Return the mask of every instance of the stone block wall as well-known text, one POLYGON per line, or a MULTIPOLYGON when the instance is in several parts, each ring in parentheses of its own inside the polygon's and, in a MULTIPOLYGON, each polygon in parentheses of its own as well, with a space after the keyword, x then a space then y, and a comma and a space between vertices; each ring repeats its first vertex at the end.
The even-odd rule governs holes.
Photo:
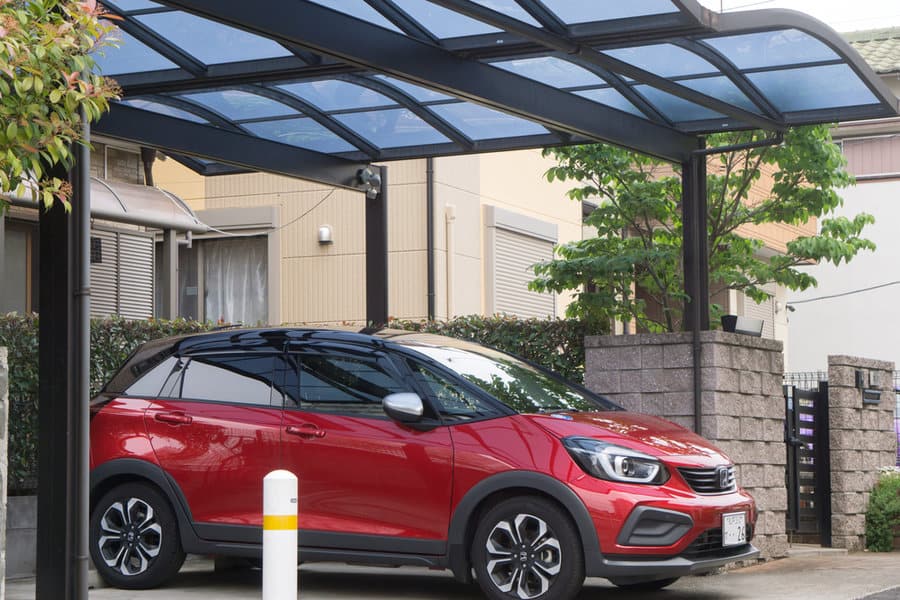
POLYGON ((870 491, 878 479, 880 466, 894 466, 897 454, 897 438, 894 425, 895 396, 893 390, 894 363, 847 356, 828 356, 828 385, 831 467, 832 507, 832 546, 857 551, 865 547, 865 517, 870 491), (867 388, 881 391, 881 399, 879 404, 863 404, 863 389, 856 387, 856 371, 861 371, 867 388))
MULTIPOLYGON (((755 542, 766 559, 786 555, 788 543, 785 524, 787 501, 785 482, 786 451, 784 441, 783 355, 781 342, 718 331, 701 332, 702 435, 726 452, 736 465, 740 484, 754 496, 759 512, 755 542)), ((589 389, 602 394, 630 410, 661 416, 693 430, 694 424, 693 367, 692 337, 690 333, 621 336, 593 336, 585 340, 586 360, 585 383, 589 389)))

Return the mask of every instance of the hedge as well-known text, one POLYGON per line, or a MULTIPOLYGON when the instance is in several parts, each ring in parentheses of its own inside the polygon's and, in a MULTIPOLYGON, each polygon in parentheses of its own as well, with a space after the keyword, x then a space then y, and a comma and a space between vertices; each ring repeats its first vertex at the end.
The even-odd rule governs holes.
POLYGON ((487 317, 473 315, 458 317, 450 321, 415 322, 411 321, 392 320, 388 327, 438 334, 473 341, 520 356, 558 373, 567 379, 579 383, 583 382, 585 357, 584 348, 584 336, 599 333, 595 331, 589 332, 583 322, 572 319, 520 319, 508 316, 495 316, 487 317))
POLYGON ((883 470, 877 483, 869 496, 869 502, 866 517, 866 539, 867 549, 871 551, 888 552, 893 551, 895 531, 900 525, 900 474, 894 467, 883 470))
MULTIPOLYGON (((583 381, 585 328, 579 321, 523 319, 501 316, 490 317, 464 316, 448 322, 417 322, 392 320, 389 327, 434 333, 474 341, 522 356, 577 382, 583 381)), ((38 316, 13 314, 0 315, 0 345, 9 348, 9 462, 8 469, 10 494, 32 493, 36 488, 37 467, 38 393, 38 316)), ((91 322, 91 395, 96 394, 102 386, 117 370, 136 346, 145 341, 169 336, 199 332, 211 329, 213 325, 180 319, 169 321, 158 320, 134 321, 115 317, 91 322)))
MULTIPOLYGON (((36 488, 37 458, 38 353, 39 319, 37 315, 23 315, 13 313, 0 316, 0 346, 8 347, 9 375, 9 408, 8 473, 10 494, 32 493, 36 488)), ((154 320, 134 321, 115 317, 101 320, 91 320, 91 395, 93 396, 121 365, 133 349, 142 342, 152 339, 207 330, 211 325, 180 319, 169 321, 154 320)))

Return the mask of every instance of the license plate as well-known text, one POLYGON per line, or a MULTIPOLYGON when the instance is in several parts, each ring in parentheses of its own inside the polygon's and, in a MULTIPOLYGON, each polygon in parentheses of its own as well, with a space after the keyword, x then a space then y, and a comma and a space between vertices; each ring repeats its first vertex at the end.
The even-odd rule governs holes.
POLYGON ((746 543, 746 512, 738 512, 736 513, 722 514, 722 546, 725 547, 740 545, 746 543))

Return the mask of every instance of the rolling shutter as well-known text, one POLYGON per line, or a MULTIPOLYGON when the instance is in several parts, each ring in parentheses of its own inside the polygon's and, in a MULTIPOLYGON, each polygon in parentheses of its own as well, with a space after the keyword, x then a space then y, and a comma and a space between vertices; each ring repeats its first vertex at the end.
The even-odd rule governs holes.
POLYGON ((133 232, 122 232, 94 229, 91 233, 95 250, 91 265, 91 315, 95 317, 103 317, 116 314, 128 319, 145 319, 153 316, 154 284, 153 280, 154 260, 154 241, 152 236, 133 232))
POLYGON ((528 289, 528 283, 535 277, 532 265, 538 262, 551 259, 553 255, 553 243, 548 241, 498 227, 496 231, 495 244, 495 311, 523 317, 533 317, 542 318, 555 315, 555 298, 553 294, 536 293, 528 289))

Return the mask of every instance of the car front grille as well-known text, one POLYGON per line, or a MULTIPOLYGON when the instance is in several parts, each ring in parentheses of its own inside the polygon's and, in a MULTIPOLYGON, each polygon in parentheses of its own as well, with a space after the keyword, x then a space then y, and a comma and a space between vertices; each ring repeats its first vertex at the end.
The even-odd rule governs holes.
POLYGON ((737 489, 734 466, 730 465, 711 468, 678 468, 678 470, 686 482, 692 490, 700 494, 716 494, 732 492, 737 489))
MULTIPOLYGON (((721 528, 714 528, 706 531, 702 533, 682 552, 682 556, 694 560, 724 557, 743 553, 746 549, 748 544, 744 544, 736 546, 726 547, 722 547, 722 532, 721 528)), ((747 540, 752 539, 752 527, 748 522, 747 527, 747 540)))

